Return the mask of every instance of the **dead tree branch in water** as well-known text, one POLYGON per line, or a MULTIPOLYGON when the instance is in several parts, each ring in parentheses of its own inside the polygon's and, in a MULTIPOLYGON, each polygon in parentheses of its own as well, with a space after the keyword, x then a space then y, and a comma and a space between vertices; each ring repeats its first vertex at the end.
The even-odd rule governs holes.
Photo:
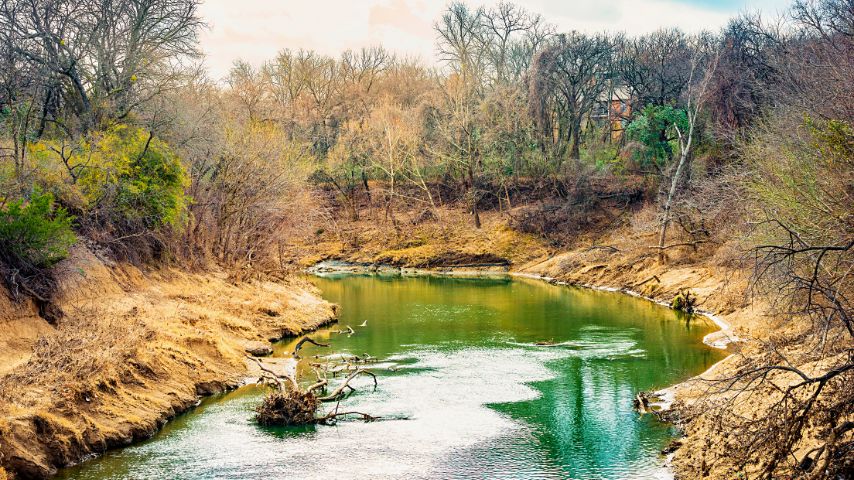
POLYGON ((294 358, 299 358, 298 353, 302 347, 306 342, 322 347, 328 347, 331 345, 317 342, 310 338, 311 337, 306 336, 301 339, 295 346, 292 354, 294 358))
POLYGON ((346 389, 355 390, 348 384, 359 375, 367 375, 373 377, 374 387, 374 391, 377 387, 377 376, 368 370, 362 369, 357 369, 348 376, 343 383, 330 394, 319 398, 320 401, 325 402, 337 401, 345 396, 344 391, 346 389))
POLYGON ((288 387, 285 385, 290 385, 290 389, 298 390, 298 386, 296 380, 288 375, 280 374, 266 367, 262 361, 252 356, 246 355, 250 360, 254 361, 261 371, 262 374, 257 383, 270 385, 282 392, 288 391, 288 387), (288 383, 283 383, 283 381, 287 381, 288 383))
MULTIPOLYGON (((333 411, 322 415, 316 414, 322 403, 339 402, 356 390, 350 383, 360 376, 370 376, 373 380, 373 387, 375 391, 378 385, 376 374, 356 364, 373 360, 367 353, 364 357, 352 356, 342 356, 339 365, 330 360, 325 364, 314 363, 310 364, 317 377, 317 381, 304 389, 300 388, 296 379, 276 372, 264 365, 262 361, 253 357, 249 357, 257 364, 262 373, 257 383, 274 387, 275 391, 266 396, 261 404, 256 407, 256 419, 259 424, 269 426, 274 425, 287 426, 291 425, 322 424, 327 425, 334 424, 340 417, 357 416, 366 421, 375 421, 382 418, 361 412, 351 411, 338 413, 338 403, 333 411), (351 372, 331 393, 320 396, 329 386, 328 374, 334 375, 340 371, 351 372)), ((304 342, 310 342, 324 347, 305 336, 298 344, 295 353, 304 342)))

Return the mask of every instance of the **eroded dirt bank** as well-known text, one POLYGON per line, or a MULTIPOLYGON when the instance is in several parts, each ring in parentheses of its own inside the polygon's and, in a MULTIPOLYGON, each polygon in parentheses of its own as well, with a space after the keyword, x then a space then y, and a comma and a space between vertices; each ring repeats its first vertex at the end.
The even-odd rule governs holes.
MULTIPOLYGON (((24 478, 49 476, 57 466, 76 462, 87 455, 147 437, 173 415, 193 405, 201 395, 238 385, 245 371, 244 348, 247 340, 264 340, 311 329, 333 317, 333 307, 319 299, 311 286, 295 280, 286 284, 262 283, 234 286, 218 275, 194 275, 171 271, 145 275, 132 268, 108 267, 89 252, 79 251, 65 269, 61 303, 67 316, 57 327, 40 320, 32 306, 11 304, 0 294, 0 326, 0 364, 0 464, 24 478)), ((749 272, 739 265, 735 245, 723 244, 673 249, 663 263, 649 246, 655 244, 654 212, 641 211, 607 229, 582 233, 571 248, 556 247, 537 237, 509 229, 505 216, 485 213, 483 229, 473 229, 466 215, 446 210, 439 221, 408 225, 396 231, 369 220, 335 232, 318 230, 313 238, 302 238, 285 253, 305 267, 326 259, 398 268, 462 272, 496 271, 550 278, 565 283, 631 291, 666 304, 682 289, 689 289, 697 299, 697 308, 715 315, 726 328, 706 342, 722 344, 735 337, 741 340, 727 348, 736 355, 718 364, 702 376, 725 376, 734 369, 738 355, 749 356, 760 340, 786 328, 769 315, 765 300, 747 295, 749 272)), ((679 478, 733 478, 739 475, 726 451, 727 440, 708 415, 683 415, 682 424, 686 435, 671 462, 679 478)), ((709 391, 706 383, 692 379, 674 388, 677 411, 686 412, 709 391)), ((761 413, 769 400, 759 394, 738 408, 761 413)))
POLYGON ((311 284, 294 279, 283 282, 252 282, 234 286, 220 273, 190 274, 174 270, 144 273, 132 267, 112 265, 79 247, 61 269, 62 285, 58 303, 66 315, 57 325, 50 325, 38 316, 33 305, 12 303, 5 294, 0 295, 0 478, 47 478, 59 469, 110 449, 143 439, 155 433, 167 420, 195 405, 201 396, 221 392, 240 384, 247 370, 246 349, 253 342, 264 342, 314 329, 335 319, 335 307, 321 299, 311 284))

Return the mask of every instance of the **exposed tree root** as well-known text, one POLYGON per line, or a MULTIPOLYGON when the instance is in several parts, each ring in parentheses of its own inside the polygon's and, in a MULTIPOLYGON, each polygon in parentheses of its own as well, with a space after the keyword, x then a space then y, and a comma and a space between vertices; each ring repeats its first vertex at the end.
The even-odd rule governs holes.
POLYGON ((266 426, 282 426, 305 425, 319 422, 316 413, 320 403, 313 392, 296 390, 287 392, 277 391, 266 396, 261 404, 256 407, 256 421, 260 424, 266 426))

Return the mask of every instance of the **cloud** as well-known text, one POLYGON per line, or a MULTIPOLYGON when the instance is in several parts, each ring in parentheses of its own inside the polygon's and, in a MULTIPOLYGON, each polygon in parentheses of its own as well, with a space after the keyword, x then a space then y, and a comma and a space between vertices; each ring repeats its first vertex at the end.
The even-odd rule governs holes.
MULTIPOLYGON (((273 57, 279 50, 304 48, 330 55, 337 55, 344 50, 380 44, 399 54, 418 56, 428 62, 435 62, 435 37, 432 27, 450 0, 204 0, 199 12, 211 27, 201 35, 201 45, 207 56, 207 63, 213 75, 219 79, 227 73, 234 60, 240 58, 257 65, 273 57)), ((758 8, 770 12, 788 5, 788 0, 516 0, 517 4, 533 12, 540 13, 561 31, 576 30, 587 32, 610 31, 624 31, 630 34, 641 34, 663 27, 677 26, 689 32, 719 28, 741 10, 758 8)), ((469 4, 495 5, 499 0, 469 0, 469 4)))
POLYGON ((369 26, 376 28, 381 28, 388 27, 411 33, 418 35, 423 35, 431 33, 434 19, 423 14, 430 11, 426 6, 425 1, 397 0, 391 0, 388 4, 383 3, 372 5, 369 11, 369 26))

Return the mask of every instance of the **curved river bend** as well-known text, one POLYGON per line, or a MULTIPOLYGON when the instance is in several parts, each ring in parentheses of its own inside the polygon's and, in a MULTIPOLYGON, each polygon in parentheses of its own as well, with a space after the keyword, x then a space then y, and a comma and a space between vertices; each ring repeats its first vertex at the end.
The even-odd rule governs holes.
MULTIPOLYGON (((263 428, 253 424, 253 409, 265 391, 253 386, 207 400, 193 411, 178 418, 152 439, 61 472, 60 479, 379 478, 463 478, 602 479, 669 478, 659 452, 673 436, 673 428, 632 412, 632 401, 637 391, 661 388, 700 373, 724 356, 703 344, 702 337, 717 328, 703 317, 686 317, 652 303, 619 294, 555 286, 528 280, 428 277, 334 276, 314 279, 326 299, 341 305, 340 323, 311 336, 332 343, 332 349, 305 346, 302 357, 335 353, 369 354, 384 361, 375 367, 380 387, 372 393, 367 381, 355 384, 359 391, 344 402, 349 409, 406 420, 391 420, 372 423, 342 422, 335 427, 263 428), (331 333, 348 325, 357 331, 352 337, 331 333), (535 346, 542 341, 554 342, 554 346, 535 346)), ((292 341, 277 347, 278 356, 292 350, 292 341)))

